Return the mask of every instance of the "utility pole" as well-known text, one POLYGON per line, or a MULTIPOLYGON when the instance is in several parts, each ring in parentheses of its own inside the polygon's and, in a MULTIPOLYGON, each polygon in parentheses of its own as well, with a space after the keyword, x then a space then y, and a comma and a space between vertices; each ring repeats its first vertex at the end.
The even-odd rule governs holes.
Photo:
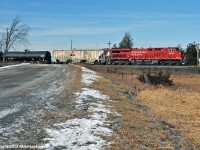
POLYGON ((73 47, 72 46, 72 38, 71 41, 71 51, 73 47))
POLYGON ((109 49, 110 49, 110 45, 113 44, 109 41, 107 44, 109 45, 109 49))

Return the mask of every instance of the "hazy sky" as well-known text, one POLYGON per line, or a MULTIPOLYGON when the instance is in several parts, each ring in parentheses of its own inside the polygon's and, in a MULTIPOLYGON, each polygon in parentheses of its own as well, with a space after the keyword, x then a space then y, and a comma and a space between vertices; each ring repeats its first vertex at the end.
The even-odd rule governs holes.
POLYGON ((47 50, 51 51, 55 49, 70 49, 70 41, 73 40, 73 48, 79 49, 81 48, 85 49, 102 48, 108 47, 108 42, 114 43, 118 44, 121 40, 126 32, 130 32, 134 40, 134 47, 145 47, 176 46, 181 44, 183 48, 187 46, 187 44, 195 41, 200 43, 200 0, 0 0, 0 28, 3 29, 7 27, 15 16, 20 15, 23 23, 28 25, 31 29, 30 34, 30 50, 47 50))

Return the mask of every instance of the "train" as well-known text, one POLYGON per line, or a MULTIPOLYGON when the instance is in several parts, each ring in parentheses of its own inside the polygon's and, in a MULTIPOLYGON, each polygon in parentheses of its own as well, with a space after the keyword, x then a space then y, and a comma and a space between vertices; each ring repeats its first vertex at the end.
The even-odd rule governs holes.
POLYGON ((122 64, 133 65, 179 65, 186 64, 185 56, 182 50, 181 50, 177 47, 160 47, 156 48, 120 48, 104 49, 104 57, 100 57, 104 59, 95 60, 95 64, 111 64, 115 65, 119 64, 124 65, 122 64))
POLYGON ((13 51, 7 52, 4 56, 6 61, 18 61, 22 62, 41 63, 49 64, 51 63, 55 63, 59 64, 68 63, 86 62, 94 64, 98 64, 119 65, 172 65, 187 65, 187 59, 185 54, 182 50, 177 47, 156 47, 150 48, 152 47, 148 48, 110 48, 112 49, 107 48, 95 50, 54 50, 53 49, 52 54, 48 51, 27 51, 21 52, 13 51))
POLYGON ((11 51, 7 52, 4 56, 4 57, 7 63, 8 62, 12 62, 10 61, 17 62, 15 61, 20 62, 25 62, 38 63, 47 64, 51 64, 51 53, 48 51, 26 51, 22 52, 18 51, 11 51))

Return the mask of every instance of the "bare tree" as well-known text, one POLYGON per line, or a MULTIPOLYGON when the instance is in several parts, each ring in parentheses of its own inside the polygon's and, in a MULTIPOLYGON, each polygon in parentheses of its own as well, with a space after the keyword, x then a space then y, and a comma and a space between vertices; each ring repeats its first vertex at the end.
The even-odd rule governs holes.
POLYGON ((12 48, 13 48, 18 45, 22 45, 24 46, 28 44, 29 44, 28 36, 30 28, 26 25, 25 24, 21 24, 21 20, 19 16, 18 16, 13 19, 12 23, 9 28, 8 28, 3 32, 1 34, 1 50, 3 53, 3 62, 5 62, 5 54, 12 48))

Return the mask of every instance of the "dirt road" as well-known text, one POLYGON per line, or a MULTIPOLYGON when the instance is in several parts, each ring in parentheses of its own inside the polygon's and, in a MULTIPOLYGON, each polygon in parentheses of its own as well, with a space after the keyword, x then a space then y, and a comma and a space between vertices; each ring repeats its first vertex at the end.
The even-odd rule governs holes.
MULTIPOLYGON (((22 141, 28 138, 28 134, 32 134, 31 132, 41 132, 42 131, 37 131, 38 129, 35 124, 35 131, 33 130, 31 131, 27 129, 31 126, 26 126, 29 124, 35 123, 37 122, 32 122, 37 115, 50 110, 54 108, 53 103, 59 99, 61 94, 67 85, 64 85, 64 81, 67 79, 68 71, 66 66, 62 65, 44 65, 34 64, 36 65, 29 64, 25 64, 20 66, 14 67, 5 68, 0 70, 0 140, 1 144, 4 143, 11 144, 16 143, 13 141, 22 141)), ((36 133, 32 133, 34 134, 30 137, 36 136, 36 133)), ((27 144, 26 142, 22 144, 27 144)))
POLYGON ((109 114, 115 113, 116 112, 109 107, 109 104, 104 105, 104 102, 111 102, 110 98, 106 95, 101 94, 101 92, 93 88, 92 85, 98 77, 95 72, 82 67, 71 65, 37 65, 26 64, 15 67, 0 68, 0 145, 0 149, 10 149, 14 148, 23 149, 96 149, 102 149, 104 145, 109 145, 109 142, 102 138, 102 136, 111 136, 113 131, 108 128, 110 122, 106 120, 109 114))

